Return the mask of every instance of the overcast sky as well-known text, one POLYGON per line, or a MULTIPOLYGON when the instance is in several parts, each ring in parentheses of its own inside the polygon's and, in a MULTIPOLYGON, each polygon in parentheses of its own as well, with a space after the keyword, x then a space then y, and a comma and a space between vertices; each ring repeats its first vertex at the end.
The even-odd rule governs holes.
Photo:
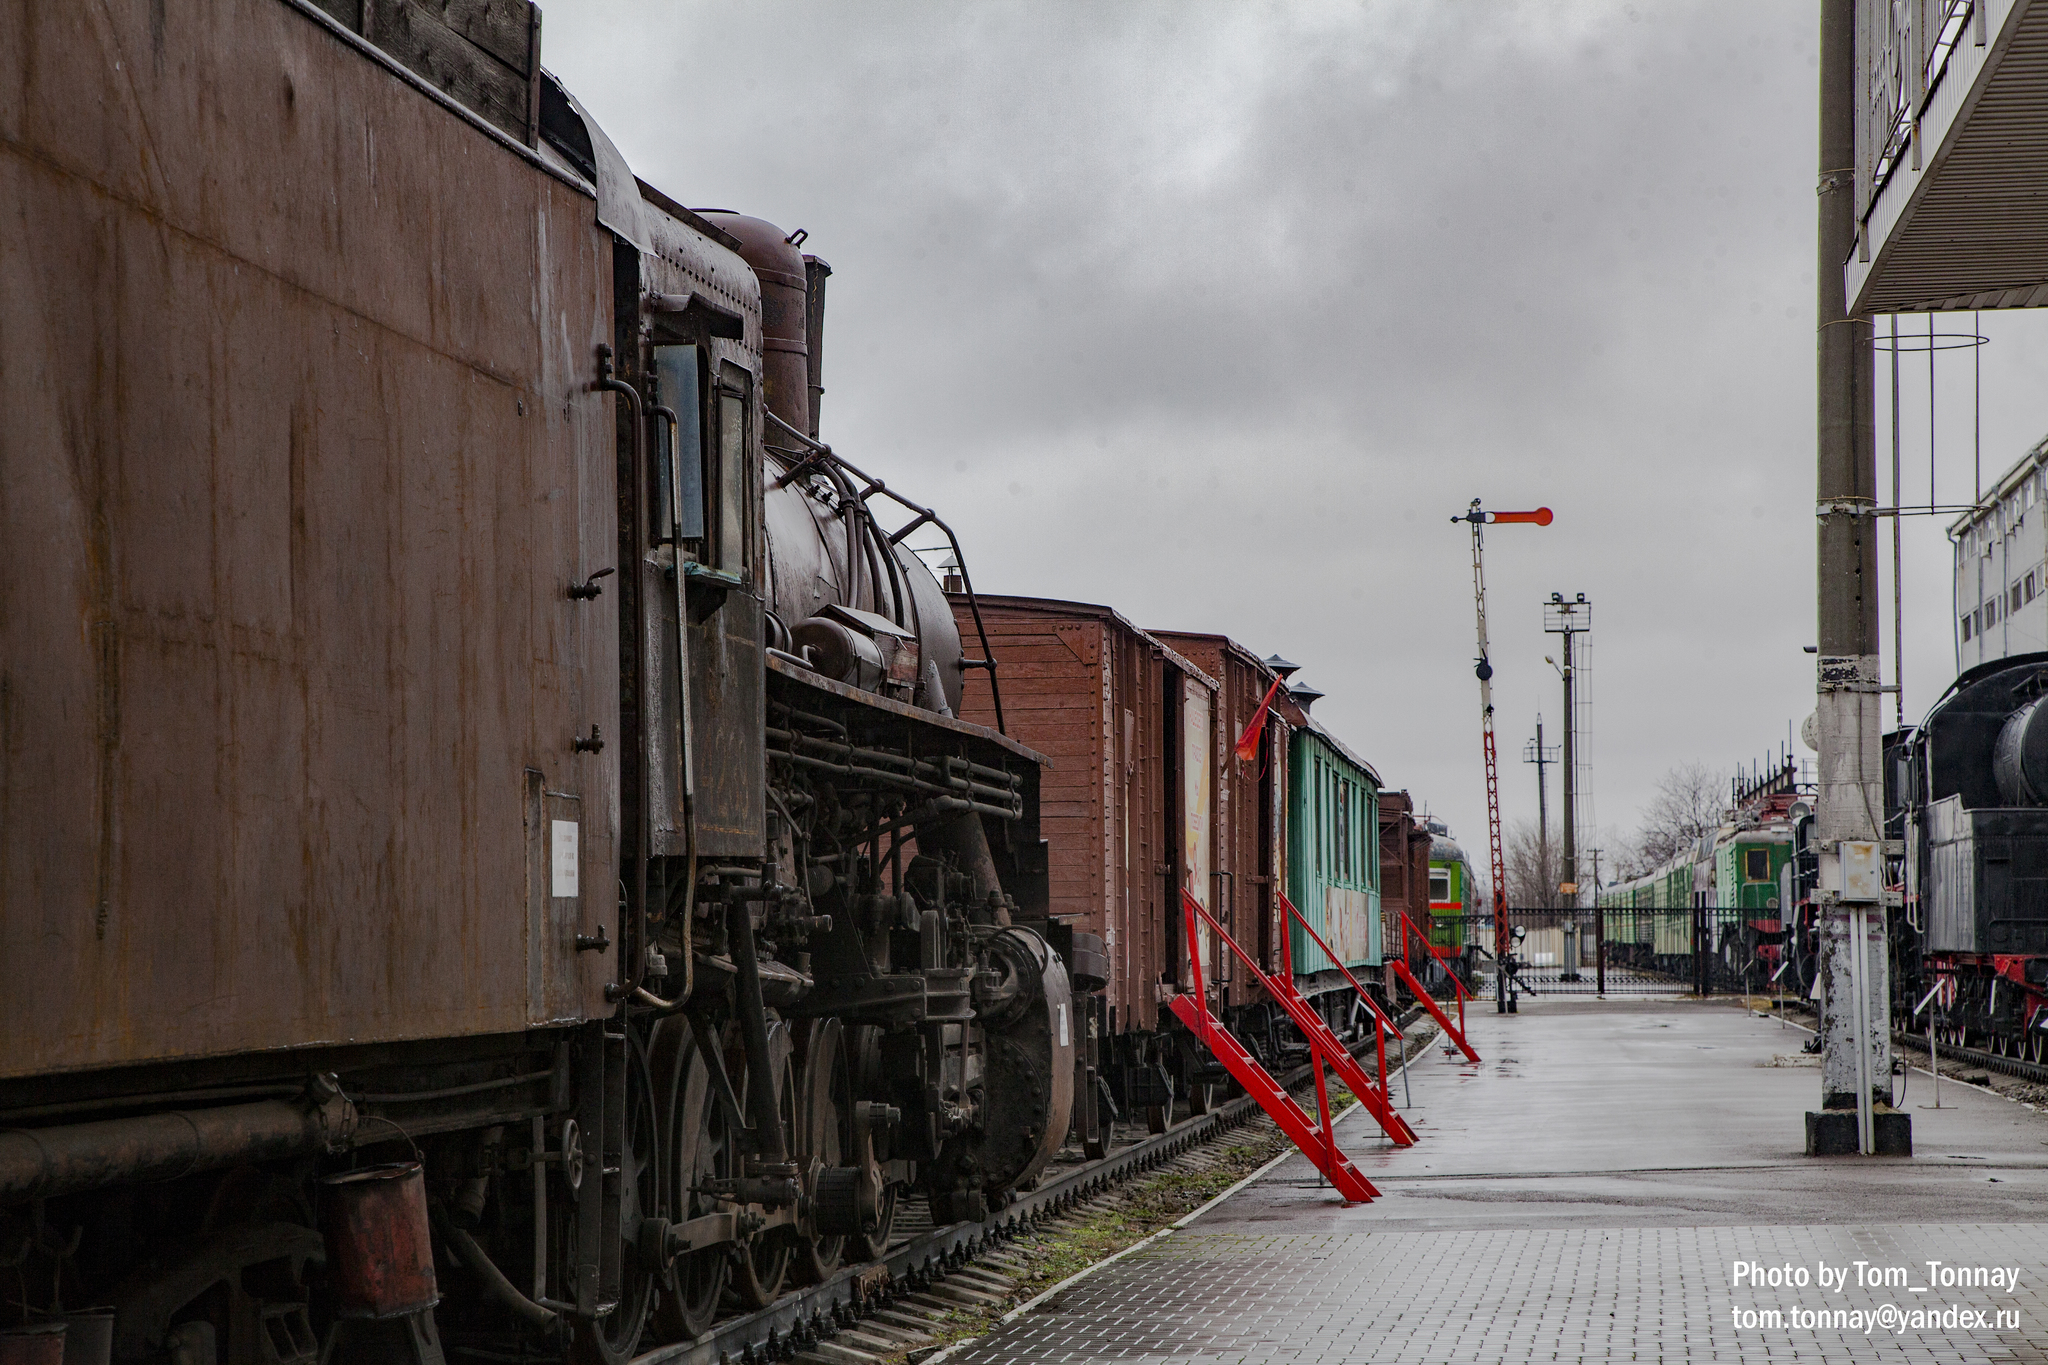
MULTIPOLYGON (((1552 527, 1500 527, 1488 537, 1489 599, 1506 818, 1534 818, 1535 773, 1519 761, 1540 710, 1553 737, 1562 709, 1539 608, 1552 590, 1594 602, 1589 825, 1626 832, 1664 771, 1690 759, 1725 767, 1773 755, 1812 707, 1813 573, 1815 7, 1778 0, 1281 4, 604 4, 549 0, 543 53, 644 177, 684 203, 744 211, 811 234, 805 248, 831 261, 823 434, 853 460, 943 510, 962 536, 978 589, 1106 602, 1143 626, 1220 632, 1300 662, 1324 722, 1485 856, 1468 535, 1448 522, 1476 495, 1492 508, 1553 507, 1552 527)), ((2048 428, 2039 382, 2048 334, 2029 314, 1984 321, 1982 467, 2002 471, 2048 428)), ((1944 518, 1906 524, 1907 716, 1918 716, 1954 674, 1944 518)), ((1959 350, 1941 357, 1939 499, 1967 498, 1974 453, 1971 358, 1959 350)), ((1924 496, 1928 465, 1926 358, 1908 356, 1901 404, 1908 497, 1924 496)))

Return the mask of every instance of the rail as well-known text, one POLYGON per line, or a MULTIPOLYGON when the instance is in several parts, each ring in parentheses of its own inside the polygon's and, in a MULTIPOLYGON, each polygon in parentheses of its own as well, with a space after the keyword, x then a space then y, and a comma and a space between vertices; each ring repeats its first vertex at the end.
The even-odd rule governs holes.
MULTIPOLYGON (((725 1320, 692 1341, 668 1344, 635 1358, 631 1365, 755 1365, 807 1347, 858 1318, 868 1301, 907 1281, 913 1289, 962 1264, 997 1240, 1025 1230, 1038 1219, 1048 1217, 1254 1117, 1260 1111, 1256 1100, 1247 1095, 1175 1124, 1165 1132, 1128 1145, 1020 1195, 1006 1208, 982 1222, 959 1222, 912 1238, 874 1260, 843 1268, 822 1283, 790 1292, 766 1308, 725 1320)), ((1311 1067, 1304 1063, 1277 1078, 1290 1089, 1309 1079, 1311 1067)), ((1413 1023, 1422 1013, 1416 1008, 1400 1017, 1401 1028, 1413 1023)))

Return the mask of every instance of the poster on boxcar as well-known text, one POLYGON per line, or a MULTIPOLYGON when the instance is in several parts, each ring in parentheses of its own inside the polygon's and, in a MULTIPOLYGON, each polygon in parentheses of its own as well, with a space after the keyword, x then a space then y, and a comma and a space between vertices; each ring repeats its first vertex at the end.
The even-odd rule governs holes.
POLYGON ((1343 964, 1352 965, 1366 961, 1371 956, 1371 930, 1375 916, 1371 892, 1330 887, 1325 890, 1325 936, 1343 964))
MULTIPOLYGON (((1221 913, 1212 903, 1211 850, 1211 697, 1207 688, 1191 679, 1183 679, 1182 807, 1184 844, 1182 862, 1187 888, 1210 913, 1221 913)), ((1206 979, 1214 980, 1221 975, 1208 925, 1197 921, 1197 942, 1206 979)))

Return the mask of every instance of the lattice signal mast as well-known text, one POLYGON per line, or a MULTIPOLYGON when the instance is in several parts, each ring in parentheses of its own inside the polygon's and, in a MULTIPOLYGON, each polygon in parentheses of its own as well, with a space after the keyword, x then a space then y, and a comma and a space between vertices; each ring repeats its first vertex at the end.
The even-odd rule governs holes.
POLYGON ((1509 950, 1509 928, 1504 912, 1508 909, 1499 798, 1494 712, 1491 691, 1492 666, 1490 662, 1486 620, 1482 527, 1487 524, 1521 523, 1548 526, 1554 518, 1549 508, 1515 512, 1487 512, 1476 497, 1466 513, 1452 517, 1452 523, 1469 522, 1471 533, 1478 651, 1475 670, 1480 686, 1495 930, 1496 990, 1497 1011, 1506 1012, 1508 989, 1506 964, 1509 950))

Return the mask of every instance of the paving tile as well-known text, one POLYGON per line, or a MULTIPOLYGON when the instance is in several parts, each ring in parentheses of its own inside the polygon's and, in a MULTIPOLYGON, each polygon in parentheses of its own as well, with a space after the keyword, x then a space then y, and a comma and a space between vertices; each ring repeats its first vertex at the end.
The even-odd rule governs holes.
POLYGON ((1341 1209, 1310 1172, 1282 1167, 1205 1218, 1108 1266, 950 1357, 961 1365, 1083 1362, 1314 1365, 1337 1361, 1397 1365, 1612 1361, 1721 1362, 1760 1365, 1882 1361, 1983 1365, 2048 1360, 2048 1120, 1975 1096, 1969 1112, 1935 1116, 1929 1154, 1916 1162, 1813 1165, 1775 1148, 1774 1125, 1796 1131, 1801 1100, 1778 1071, 1745 1088, 1743 1058, 1794 1048, 1778 1026, 1697 1007, 1654 1024, 1677 1033, 1643 1043, 1641 1011, 1557 1028, 1547 1038, 1571 1065, 1544 1067, 1545 1027, 1482 1022, 1474 1031, 1487 1069, 1433 1058, 1412 1076, 1418 1115, 1439 1121, 1418 1146, 1375 1162, 1373 1176, 1410 1192, 1411 1209, 1341 1209), (1927 1263, 2019 1267, 2017 1289, 1928 1287, 1927 1263), (1872 1333, 1804 1313, 1923 1313, 1933 1307, 1947 1316, 1872 1333), (1735 1284, 1736 1264, 1805 1268, 1808 1285, 1735 1284), (1649 1048, 1657 1063, 1600 1070, 1600 1048, 1649 1048), (2018 1313, 2017 1327, 1973 1329, 1949 1308, 2018 1313), (1857 1284, 1856 1262, 1902 1270, 1904 1285, 1857 1284), (1646 1106, 1687 1104, 1688 1086, 1718 1107, 1691 1118, 1646 1106), (1842 1289, 1817 1287, 1811 1271, 1822 1263, 1852 1276, 1842 1289), (1613 1154, 1630 1152, 1630 1114, 1644 1145, 1620 1173, 1613 1154), (1540 1135, 1513 1117, 1542 1112, 1540 1135), (1586 1169, 1588 1152, 1610 1164, 1586 1169))

